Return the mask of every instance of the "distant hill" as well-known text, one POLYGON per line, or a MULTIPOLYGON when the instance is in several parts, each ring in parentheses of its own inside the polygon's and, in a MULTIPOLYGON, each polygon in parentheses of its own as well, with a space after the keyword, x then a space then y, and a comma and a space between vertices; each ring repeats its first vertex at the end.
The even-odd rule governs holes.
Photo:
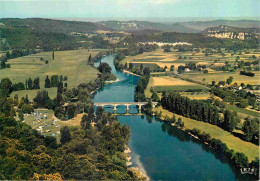
POLYGON ((260 28, 260 21, 254 20, 238 20, 234 21, 230 20, 217 20, 213 21, 200 21, 182 22, 171 24, 158 23, 145 21, 102 21, 97 23, 107 28, 116 30, 121 31, 125 31, 132 32, 130 31, 149 30, 153 30, 169 32, 173 32, 194 33, 198 33, 208 28, 222 25, 238 27, 243 28, 260 28))
POLYGON ((144 30, 153 30, 169 32, 191 32, 195 33, 196 32, 191 29, 187 28, 184 28, 180 25, 176 25, 174 26, 170 24, 158 23, 154 22, 142 21, 102 21, 97 23, 99 24, 106 27, 107 28, 113 29, 119 31, 125 31, 130 32, 144 30))
POLYGON ((192 29, 194 31, 199 32, 211 27, 215 27, 220 26, 222 25, 235 27, 240 28, 260 28, 260 21, 254 20, 220 20, 216 20, 214 21, 196 21, 186 22, 176 23, 172 25, 175 26, 181 26, 184 28, 192 29))
POLYGON ((4 19, 0 19, 0 23, 4 24, 5 26, 18 27, 24 27, 31 28, 37 31, 46 32, 58 33, 71 34, 72 32, 85 33, 90 32, 94 32, 97 30, 105 30, 106 28, 98 24, 89 22, 70 21, 56 20, 51 19, 35 18, 20 19, 16 18, 2 18, 4 19))
POLYGON ((235 27, 222 25, 220 26, 208 28, 202 31, 201 33, 210 36, 218 38, 222 38, 237 39, 243 40, 248 39, 259 38, 260 28, 245 28, 235 27))

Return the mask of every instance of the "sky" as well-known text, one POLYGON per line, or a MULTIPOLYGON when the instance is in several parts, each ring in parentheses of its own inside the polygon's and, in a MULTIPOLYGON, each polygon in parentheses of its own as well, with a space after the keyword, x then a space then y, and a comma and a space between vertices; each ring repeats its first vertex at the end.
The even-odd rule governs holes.
POLYGON ((43 0, 20 0, 16 1, 8 0, 0 0, 0 18, 12 17, 21 18, 35 17, 50 18, 107 18, 118 17, 125 18, 129 17, 138 19, 139 18, 147 18, 151 17, 166 18, 195 17, 205 18, 206 17, 216 17, 220 18, 233 17, 260 17, 260 0, 43 0))

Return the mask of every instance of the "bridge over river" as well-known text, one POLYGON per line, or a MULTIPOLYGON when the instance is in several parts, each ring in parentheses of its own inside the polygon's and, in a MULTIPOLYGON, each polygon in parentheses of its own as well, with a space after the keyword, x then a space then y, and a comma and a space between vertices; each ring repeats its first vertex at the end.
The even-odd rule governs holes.
MULTIPOLYGON (((113 107, 114 114, 116 114, 117 108, 117 106, 126 106, 126 114, 129 114, 129 106, 134 105, 138 106, 138 113, 141 113, 141 107, 149 103, 147 102, 95 102, 94 105, 95 106, 99 107, 100 106, 104 108, 104 106, 113 106, 114 108, 113 107)), ((152 103, 152 107, 155 107, 156 106, 158 102, 150 102, 152 103)))

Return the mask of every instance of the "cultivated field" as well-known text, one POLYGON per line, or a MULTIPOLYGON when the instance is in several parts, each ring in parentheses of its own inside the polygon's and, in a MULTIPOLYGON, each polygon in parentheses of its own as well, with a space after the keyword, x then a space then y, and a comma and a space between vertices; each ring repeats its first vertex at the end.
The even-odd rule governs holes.
POLYGON ((153 79, 149 83, 148 89, 150 87, 153 87, 155 91, 159 92, 166 91, 174 90, 179 91, 196 90, 207 90, 207 88, 203 86, 199 85, 195 83, 190 82, 175 78, 168 76, 163 76, 159 77, 152 77, 149 79, 153 79))
MULTIPOLYGON (((86 64, 90 53, 93 58, 100 50, 74 50, 72 51, 55 51, 55 60, 52 60, 52 52, 44 52, 14 59, 8 60, 8 64, 10 64, 12 68, 0 69, 0 79, 4 78, 8 78, 14 83, 21 82, 25 82, 30 77, 33 79, 39 76, 40 80, 40 88, 43 90, 46 76, 47 74, 49 78, 53 75, 60 75, 69 77, 67 83, 69 88, 75 87, 81 83, 88 82, 96 79, 98 71, 94 68, 86 64), (45 60, 48 60, 48 64, 45 63, 45 60)), ((17 94, 21 96, 28 94, 31 99, 35 95, 37 91, 33 90, 27 90, 25 91, 21 91, 13 92, 12 95, 17 94)), ((49 93, 50 97, 55 97, 56 91, 50 89, 49 93)))

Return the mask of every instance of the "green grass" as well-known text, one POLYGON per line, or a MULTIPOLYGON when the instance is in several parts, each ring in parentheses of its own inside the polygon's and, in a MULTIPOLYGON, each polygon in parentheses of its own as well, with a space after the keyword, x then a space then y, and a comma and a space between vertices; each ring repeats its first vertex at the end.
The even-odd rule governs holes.
MULTIPOLYGON (((197 121, 192 119, 181 116, 175 114, 177 120, 180 117, 184 123, 185 130, 186 129, 190 129, 196 128, 200 130, 201 132, 205 132, 211 135, 212 138, 218 139, 225 143, 229 149, 232 149, 236 152, 241 152, 245 154, 251 162, 253 160, 257 157, 259 157, 259 146, 256 145, 252 143, 244 141, 228 132, 214 125, 209 124, 204 122, 197 121)), ((159 107, 154 109, 155 112, 155 110, 159 111, 162 111, 162 115, 164 119, 167 114, 169 116, 167 117, 172 117, 173 115, 174 114, 168 111, 161 108, 163 107, 159 107)))
POLYGON ((260 114, 259 112, 249 110, 242 108, 240 108, 235 105, 233 105, 227 104, 227 108, 231 110, 236 111, 236 112, 245 114, 251 116, 259 118, 260 114))
MULTIPOLYGON (((43 127, 41 135, 42 134, 48 136, 52 136, 52 134, 55 134, 57 139, 58 137, 59 139, 60 135, 59 133, 61 126, 60 121, 57 121, 55 125, 53 121, 55 119, 53 110, 42 109, 38 109, 38 113, 41 113, 41 115, 38 115, 39 121, 37 121, 37 116, 32 115, 34 114, 29 114, 29 115, 24 117, 24 123, 28 124, 29 125, 34 129, 40 128, 38 127, 41 126, 46 126, 44 127, 43 127), (48 118, 44 119, 43 115, 46 115, 47 117, 48 118), (48 130, 50 130, 50 132, 45 132, 48 130)), ((35 113, 37 113, 37 111, 35 108, 35 113)))
MULTIPOLYGON (((17 94, 19 99, 23 97, 27 94, 28 95, 28 99, 32 101, 36 96, 38 94, 36 93, 40 90, 23 90, 19 91, 15 91, 11 93, 11 97, 13 97, 17 94)), ((43 90, 49 91, 48 92, 48 94, 51 99, 55 98, 57 93, 57 88, 53 87, 55 88, 40 89, 43 90)))
MULTIPOLYGON (((68 77, 68 88, 72 88, 75 87, 81 83, 86 83, 95 80, 97 76, 98 71, 94 68, 87 65, 87 60, 90 54, 94 57, 100 50, 89 50, 91 51, 83 50, 73 50, 71 51, 56 51, 54 60, 51 59, 52 52, 44 52, 27 56, 21 57, 14 59, 8 60, 8 64, 10 64, 12 68, 0 69, 0 79, 9 78, 13 83, 20 82, 25 82, 30 77, 33 79, 39 76, 40 80, 40 88, 43 89, 46 75, 50 76, 55 75, 63 75, 68 77), (49 63, 45 65, 45 61, 41 61, 40 58, 44 58, 44 59, 49 61, 49 63)), ((12 96, 18 93, 19 97, 28 94, 31 99, 32 95, 36 95, 35 90, 26 90, 12 93, 12 96)), ((49 93, 50 97, 55 97, 57 92, 52 89, 51 88, 49 93)))
POLYGON ((203 90, 208 90, 208 88, 198 85, 187 85, 189 86, 183 85, 184 86, 180 85, 182 86, 178 85, 179 86, 175 85, 177 86, 155 86, 154 89, 156 92, 169 91, 181 91, 196 90, 198 91, 203 90))

